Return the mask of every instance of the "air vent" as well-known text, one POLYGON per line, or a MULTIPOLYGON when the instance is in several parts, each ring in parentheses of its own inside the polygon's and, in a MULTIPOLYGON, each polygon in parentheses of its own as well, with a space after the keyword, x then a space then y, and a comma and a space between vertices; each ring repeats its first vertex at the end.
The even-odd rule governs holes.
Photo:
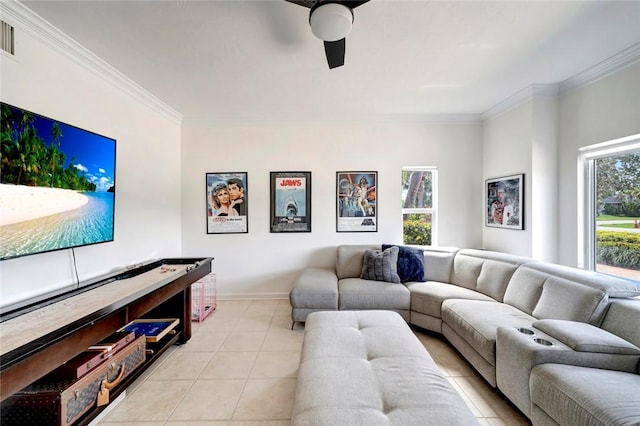
POLYGON ((1 49, 6 52, 12 55, 16 54, 15 53, 14 32, 14 27, 5 22, 0 20, 1 26, 1 49))

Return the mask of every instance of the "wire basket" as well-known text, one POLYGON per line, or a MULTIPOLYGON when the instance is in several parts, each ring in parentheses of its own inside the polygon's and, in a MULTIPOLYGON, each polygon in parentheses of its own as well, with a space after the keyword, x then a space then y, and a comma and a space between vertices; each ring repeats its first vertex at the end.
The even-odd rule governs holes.
POLYGON ((192 284, 191 288, 192 302, 192 321, 202 322, 208 316, 216 310, 217 306, 216 277, 216 273, 211 273, 192 284))

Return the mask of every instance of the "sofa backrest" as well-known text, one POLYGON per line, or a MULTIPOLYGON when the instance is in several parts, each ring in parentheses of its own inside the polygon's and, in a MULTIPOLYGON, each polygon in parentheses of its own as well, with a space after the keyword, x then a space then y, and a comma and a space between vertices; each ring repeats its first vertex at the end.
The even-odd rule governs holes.
POLYGON ((639 347, 640 347, 640 299, 618 299, 612 299, 604 318, 601 327, 602 328, 614 334, 639 347))
POLYGON ((602 321, 611 297, 626 297, 640 294, 640 288, 625 280, 598 273, 560 265, 541 262, 534 262, 519 267, 514 273, 507 288, 503 301, 539 319, 559 319, 584 322, 598 326, 602 321))
POLYGON ((455 255, 459 250, 458 248, 448 247, 439 247, 413 246, 424 250, 424 268, 426 281, 435 281, 449 283, 455 255))
POLYGON ((381 250, 381 244, 377 244, 359 245, 351 244, 349 245, 341 245, 337 247, 336 268, 336 274, 338 279, 351 278, 359 278, 361 275, 365 250, 381 250))
POLYGON ((450 279, 450 283, 473 290, 480 292, 498 301, 502 301, 509 282, 511 278, 518 266, 527 263, 534 261, 529 258, 492 251, 471 249, 461 249, 456 254, 453 263, 453 267, 450 279))
MULTIPOLYGON (((427 281, 436 281, 449 283, 454 258, 459 249, 454 247, 435 247, 429 246, 407 245, 424 251, 424 263, 425 277, 427 281)), ((382 245, 370 244, 359 245, 355 244, 339 245, 337 249, 336 266, 336 274, 338 279, 351 278, 358 278, 361 274, 365 250, 380 250, 382 245)))

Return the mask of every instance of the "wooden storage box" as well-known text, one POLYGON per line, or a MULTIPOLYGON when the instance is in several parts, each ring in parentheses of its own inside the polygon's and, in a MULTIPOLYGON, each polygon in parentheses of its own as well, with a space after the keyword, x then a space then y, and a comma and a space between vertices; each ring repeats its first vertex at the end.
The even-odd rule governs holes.
POLYGON ((56 379, 44 377, 3 401, 0 410, 1 415, 0 422, 3 426, 10 425, 71 425, 92 408, 108 403, 108 389, 112 389, 137 368, 144 363, 146 355, 146 341, 142 335, 114 355, 112 359, 102 364, 79 379, 56 379))
POLYGON ((161 340, 166 334, 175 334, 175 328, 180 322, 178 318, 144 319, 137 319, 131 322, 118 331, 135 332, 136 336, 142 335, 146 336, 146 342, 151 343, 155 343, 161 340))

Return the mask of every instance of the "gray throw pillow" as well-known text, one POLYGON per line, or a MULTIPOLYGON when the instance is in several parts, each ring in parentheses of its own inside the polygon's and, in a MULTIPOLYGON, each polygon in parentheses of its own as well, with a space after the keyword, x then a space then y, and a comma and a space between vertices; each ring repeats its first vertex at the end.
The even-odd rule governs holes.
POLYGON ((362 271, 360 278, 368 280, 384 281, 394 283, 401 283, 400 278, 397 272, 397 264, 399 249, 396 245, 383 251, 379 250, 365 250, 362 271))

